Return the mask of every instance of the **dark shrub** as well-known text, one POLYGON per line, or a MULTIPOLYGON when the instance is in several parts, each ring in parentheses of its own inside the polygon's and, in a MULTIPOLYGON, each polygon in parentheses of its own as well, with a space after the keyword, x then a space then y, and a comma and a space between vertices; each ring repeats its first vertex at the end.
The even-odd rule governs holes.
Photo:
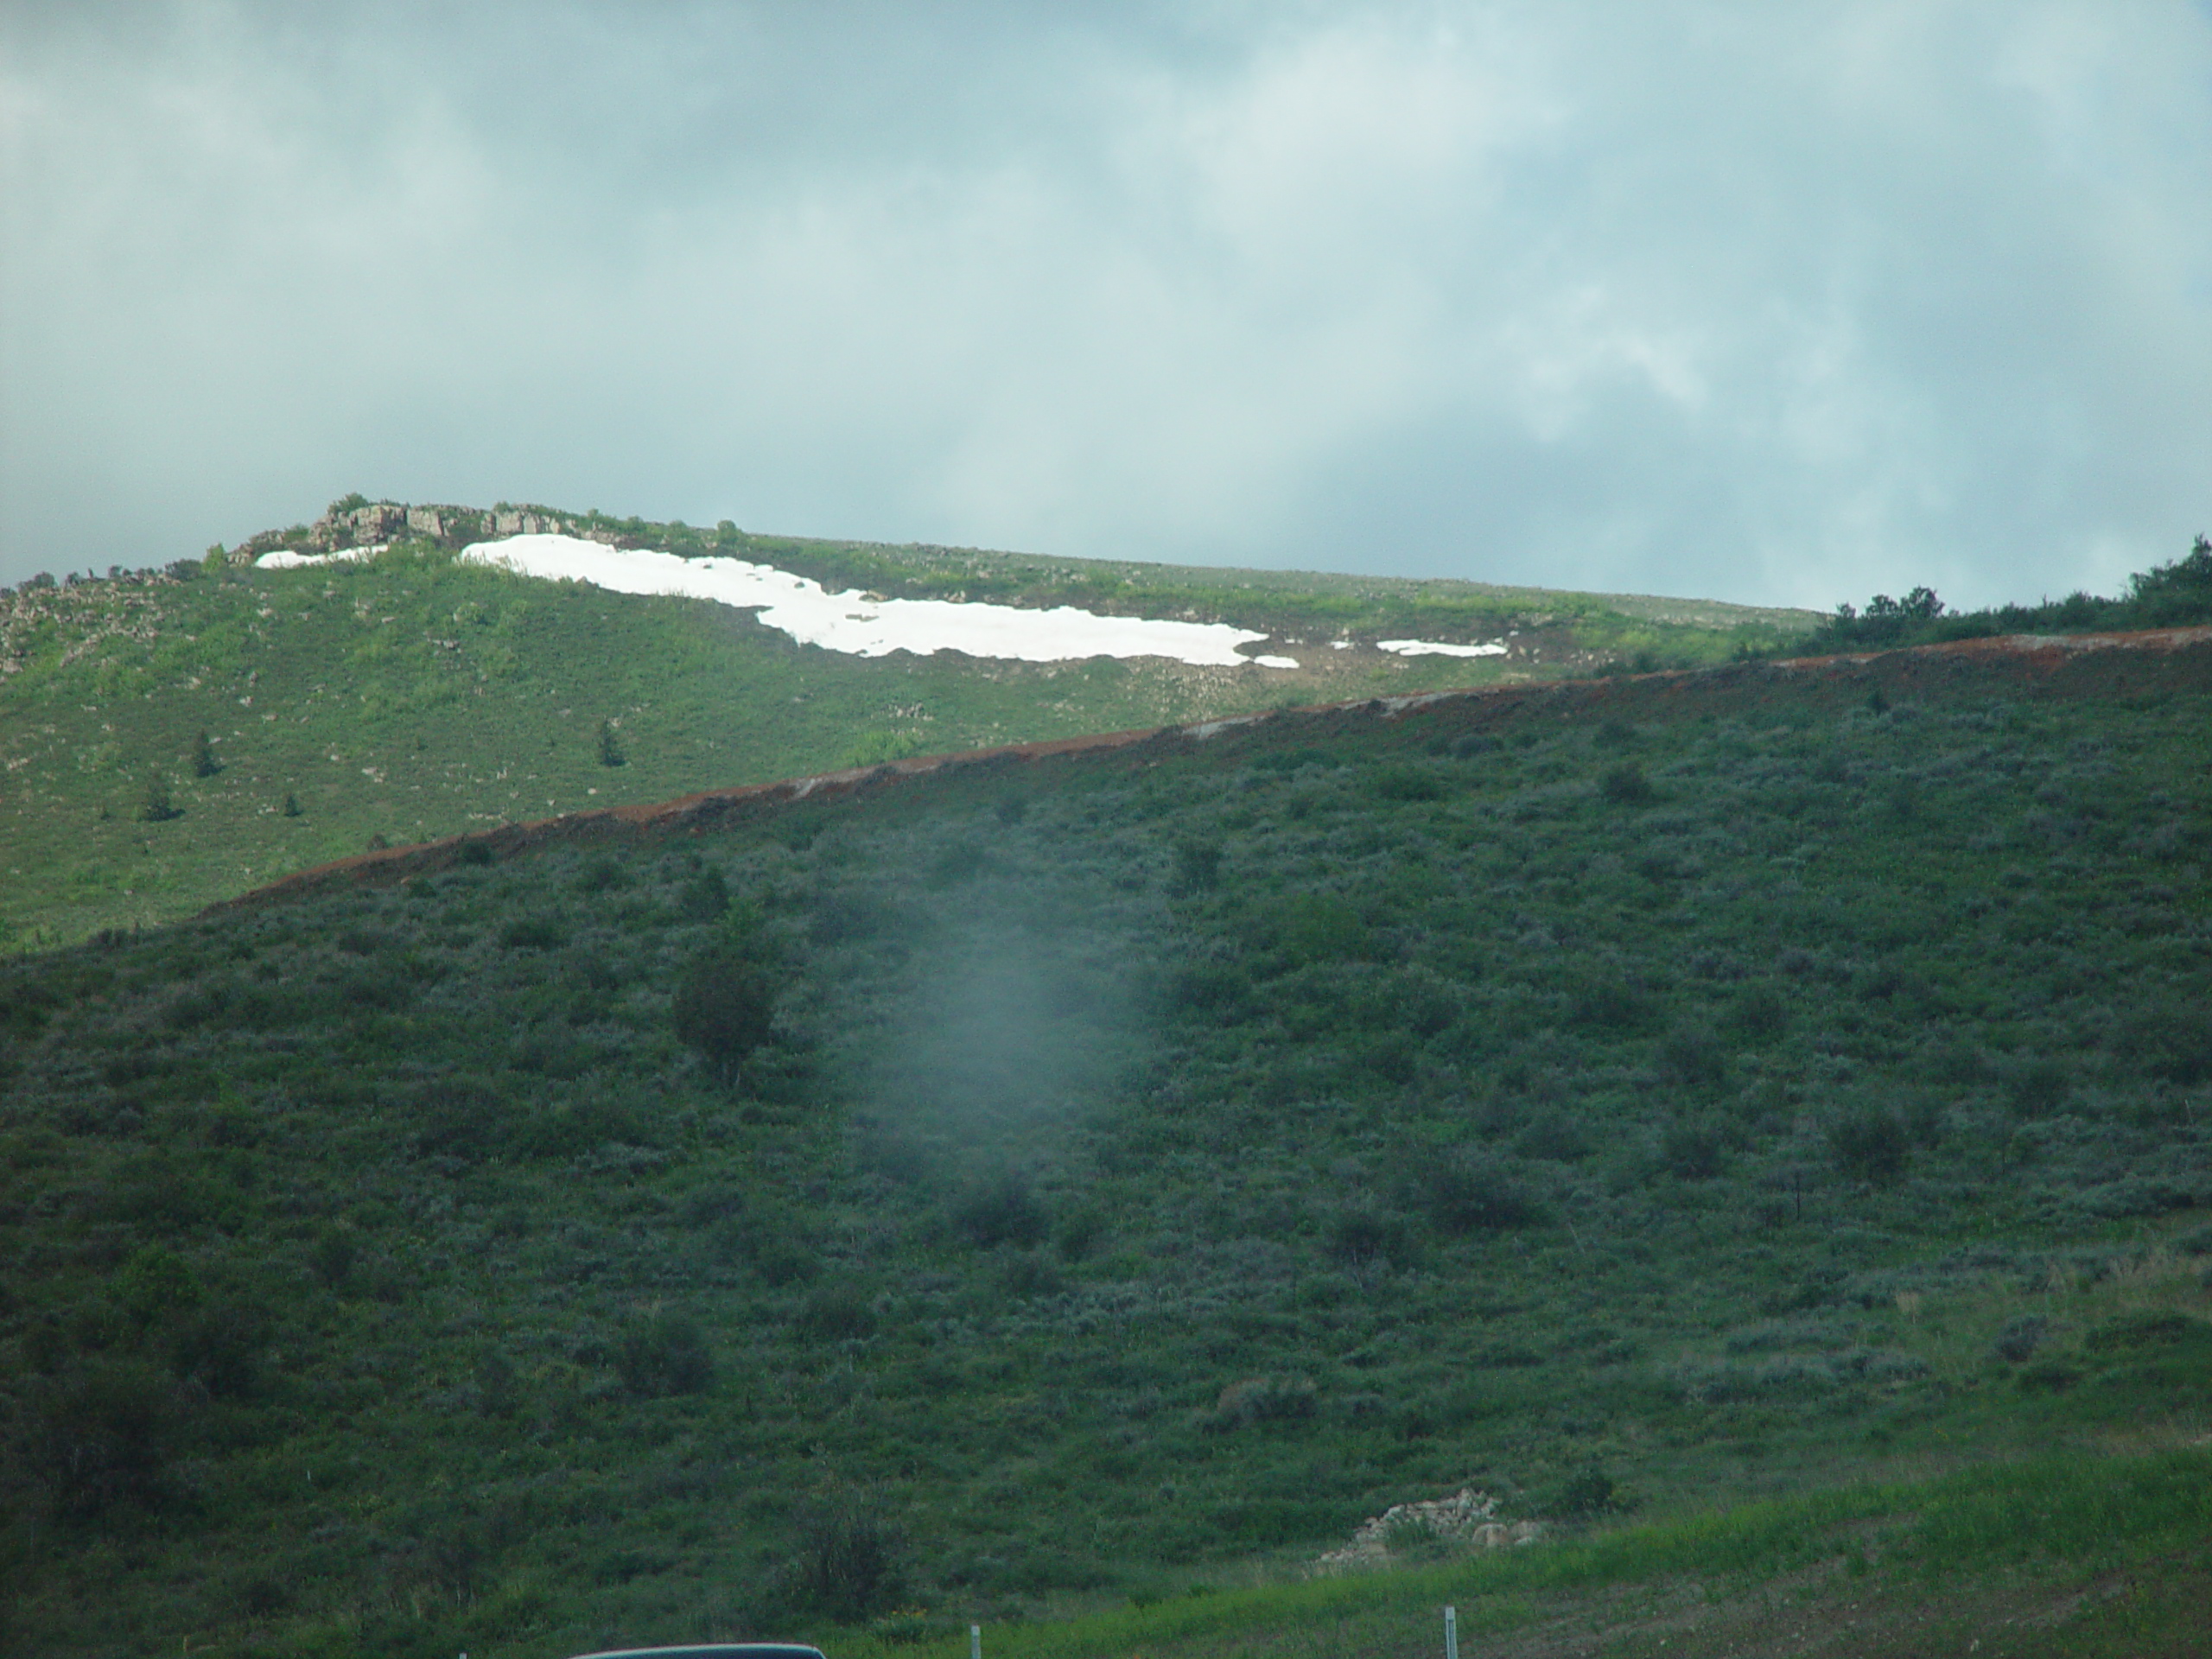
POLYGON ((193 1308, 179 1319, 172 1329, 168 1346, 171 1367, 181 1378, 198 1383, 214 1398, 246 1398, 256 1392, 260 1383, 263 1351, 266 1344, 266 1326, 257 1310, 231 1301, 213 1301, 193 1308))
POLYGON ((1566 1162, 1578 1161, 1589 1155, 1592 1148, 1580 1126, 1571 1117, 1560 1112, 1548 1111, 1535 1116, 1513 1139, 1513 1148, 1522 1157, 1566 1162))
POLYGON ((67 1519, 91 1518, 124 1502, 156 1503, 168 1494, 166 1478, 182 1412, 171 1381, 142 1362, 102 1360, 71 1375, 41 1382, 29 1392, 29 1463, 55 1516, 67 1519))
POLYGON ((1007 1294, 1017 1299, 1030 1299, 1059 1294, 1066 1289, 1066 1282, 1052 1257, 1041 1251, 1011 1252, 1000 1281, 1007 1294))
POLYGON ((520 1149, 516 1140, 519 1117, 498 1091, 482 1082, 465 1078, 444 1079, 425 1087, 416 1105, 421 1127, 415 1136, 417 1154, 426 1157, 453 1157, 475 1162, 520 1149))
POLYGON ((1722 1144, 1719 1135, 1710 1125, 1686 1122, 1675 1123, 1665 1131, 1662 1141, 1662 1158, 1668 1170, 1678 1179, 1688 1180, 1708 1180, 1720 1174, 1722 1166, 1722 1144))
POLYGON ((2043 1314, 2018 1315, 2006 1322, 1994 1339, 1993 1347, 1998 1356, 2009 1363, 2018 1363, 2029 1359, 2040 1345, 2047 1329, 2048 1320, 2043 1314))
POLYGON ((512 1416, 519 1406, 520 1389, 514 1369, 505 1355, 494 1349, 484 1354, 476 1365, 474 1376, 476 1408, 480 1415, 496 1419, 512 1416))
POLYGON ((699 872, 682 890, 677 907, 686 920, 695 922, 712 922, 722 919, 729 912, 731 898, 726 880, 720 870, 709 867, 699 872))
POLYGON ((804 1334, 815 1340, 836 1340, 866 1338, 874 1331, 876 1320, 868 1296, 861 1287, 851 1283, 836 1282, 818 1285, 809 1292, 798 1315, 798 1326, 804 1334))
POLYGON ((1648 804, 1656 798, 1656 790, 1640 766, 1631 763, 1609 768, 1601 777, 1599 789, 1604 799, 1616 804, 1636 805, 1648 804))
POLYGON ((992 861, 986 849, 972 842, 959 838, 942 847, 930 861, 926 873, 929 884, 938 888, 957 886, 978 878, 990 868, 992 861))
POLYGON ((905 1590, 904 1542, 899 1530, 885 1514, 883 1500, 874 1493, 846 1491, 816 1501, 798 1520, 798 1554, 794 1565, 795 1589, 803 1605, 832 1618, 850 1623, 896 1605, 905 1590))
POLYGON ((1007 1170, 975 1185, 957 1203, 951 1217, 958 1230, 977 1246, 988 1249, 1007 1243, 1028 1248, 1046 1238, 1049 1225, 1047 1214, 1020 1173, 1007 1170))
POLYGON ((467 866, 487 866, 493 862, 494 854, 489 844, 480 839, 466 839, 460 844, 455 855, 457 863, 467 866))
POLYGON ((692 1321, 675 1313, 664 1313, 632 1326, 622 1335, 616 1366, 626 1390, 643 1397, 661 1397, 702 1393, 712 1383, 715 1366, 702 1334, 692 1321))
POLYGON ((725 1087, 735 1086, 742 1063, 770 1039, 777 989, 766 967, 726 947, 702 951, 684 970, 677 987, 671 1012, 676 1036, 696 1052, 712 1076, 725 1087))
POLYGON ((1229 1021, 1243 1016, 1252 1002, 1253 988, 1249 975, 1236 962, 1203 960, 1186 964, 1166 977, 1163 988, 1165 1011, 1172 1017, 1194 1018, 1212 1021, 1229 1021))
POLYGON ((201 779, 212 778, 223 771, 223 764, 216 754, 208 733, 203 729, 197 734, 194 747, 193 758, 194 776, 201 779))
POLYGON ((504 927, 499 937, 501 944, 509 949, 527 949, 543 950, 556 949, 567 942, 567 931, 557 918, 547 916, 518 918, 504 927))
POLYGON ((1431 772, 1419 766, 1400 766, 1379 768, 1370 779, 1370 791, 1381 799, 1397 802, 1433 801, 1442 798, 1446 793, 1442 780, 1431 772))
POLYGON ((1440 1231, 1452 1235, 1523 1227, 1540 1219, 1540 1207, 1527 1185, 1507 1163, 1478 1148, 1462 1147, 1425 1159, 1407 1184, 1407 1196, 1440 1231))
POLYGON ((914 930, 914 916, 887 897, 867 889, 826 893, 817 901, 809 925, 810 937, 819 944, 836 945, 885 938, 896 938, 914 930))
POLYGON ((1217 885, 1223 854, 1218 843, 1185 841, 1175 846, 1170 887, 1175 892, 1187 893, 1212 889, 1217 885))
POLYGON ((2071 1077, 2066 1065, 2052 1058, 2042 1058, 2025 1063, 2012 1071, 2005 1078, 2005 1095, 2014 1111, 2023 1117, 2043 1117, 2056 1111, 2065 1104, 2071 1092, 2071 1077))
POLYGON ((168 786, 165 781, 156 780, 149 785, 138 816, 141 821, 148 823, 162 823, 173 821, 184 816, 183 810, 175 805, 168 786))
POLYGON ((1410 1253, 1410 1235, 1402 1217, 1362 1208, 1341 1211, 1331 1221, 1326 1245, 1331 1257, 1349 1268, 1369 1268, 1386 1262, 1395 1266, 1407 1260, 1410 1253))
POLYGON ((1601 1030, 1633 1031, 1649 1024, 1658 1012, 1656 1002, 1643 991, 1623 981, 1610 978, 1586 979, 1569 991, 1568 1015, 1573 1025, 1601 1030))
POLYGON ((1828 1125, 1827 1135, 1831 1152, 1840 1170, 1853 1179, 1885 1185, 1903 1174, 1910 1146, 1908 1128, 1896 1112, 1872 1104, 1847 1109, 1828 1125))
POLYGON ((2083 1335, 2082 1344, 2085 1351, 2105 1354, 2127 1354, 2170 1348, 2212 1333, 2212 1329, 2179 1313, 2168 1310, 2152 1310, 2125 1315, 2094 1327, 2083 1335))
POLYGON ((1603 1514, 1618 1508, 1618 1489, 1612 1478, 1600 1468, 1591 1466, 1577 1471, 1564 1480, 1549 1506, 1551 1513, 1566 1519, 1584 1520, 1603 1514))
POLYGON ((597 735, 597 752, 599 762, 603 767, 616 768, 626 766, 626 753, 620 740, 618 730, 611 718, 601 721, 597 735))
POLYGON ((1294 962, 1316 962, 1363 956, 1372 945, 1367 924, 1349 903, 1332 893, 1306 893, 1292 896, 1277 911, 1277 942, 1294 962))
POLYGON ((350 1281, 357 1262, 358 1243, 351 1230, 334 1225, 320 1231, 308 1253, 308 1267, 314 1277, 328 1289, 341 1290, 350 1281))
POLYGON ((746 1244, 746 1253, 754 1272, 768 1287, 779 1287, 810 1280, 819 1270, 819 1261, 806 1242, 788 1233, 755 1228, 746 1244))
POLYGON ((1726 1059, 1718 1043, 1709 1032, 1685 1028, 1672 1032, 1661 1045, 1660 1061, 1669 1079, 1685 1089, 1707 1092, 1718 1090, 1726 1079, 1726 1059))
POLYGON ((1314 1418, 1318 1409, 1318 1393, 1313 1382, 1299 1377, 1255 1376, 1230 1383, 1223 1389, 1213 1409, 1201 1419, 1201 1427, 1211 1433, 1224 1433, 1258 1423, 1304 1421, 1314 1418))
POLYGON ((2203 1019, 2202 1008, 2171 1003, 2152 1007, 2130 1023, 2126 1047, 2147 1075, 2189 1088, 2212 1080, 2212 1022, 2203 1019))
POLYGON ((1064 1260, 1072 1262, 1088 1258, 1106 1230, 1106 1219, 1097 1210, 1086 1205, 1074 1207, 1062 1214, 1052 1230, 1054 1245, 1064 1260))
POLYGON ((686 1196, 679 1212, 684 1225, 701 1228, 722 1220, 745 1216, 748 1206, 745 1191, 736 1186, 717 1183, 696 1187, 686 1196))
POLYGON ((575 884, 577 891, 589 895, 625 888, 629 883, 628 874, 620 863, 610 856, 602 854, 587 862, 578 875, 575 884))

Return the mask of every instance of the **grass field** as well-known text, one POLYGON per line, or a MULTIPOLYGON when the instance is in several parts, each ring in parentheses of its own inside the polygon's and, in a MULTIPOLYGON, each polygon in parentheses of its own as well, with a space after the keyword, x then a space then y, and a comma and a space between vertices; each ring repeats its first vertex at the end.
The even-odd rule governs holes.
POLYGON ((223 562, 0 594, 0 946, 22 949, 181 917, 276 876, 385 842, 422 842, 495 823, 818 772, 890 757, 1147 727, 1270 706, 1579 671, 1614 661, 1720 661, 1739 647, 1769 646, 1810 618, 1740 607, 1325 576, 1027 559, 1017 556, 731 537, 636 521, 592 520, 581 526, 692 553, 719 550, 887 592, 1231 620, 1299 638, 1351 639, 1351 649, 1307 651, 1303 671, 1191 668, 1158 659, 1027 664, 940 654, 867 660, 798 645, 743 613, 700 601, 626 597, 457 564, 451 556, 467 531, 403 543, 373 561, 321 569, 257 570, 223 562), (1373 649, 1375 639, 1427 628, 1453 640, 1520 624, 1529 634, 1512 662, 1402 658, 1373 649))

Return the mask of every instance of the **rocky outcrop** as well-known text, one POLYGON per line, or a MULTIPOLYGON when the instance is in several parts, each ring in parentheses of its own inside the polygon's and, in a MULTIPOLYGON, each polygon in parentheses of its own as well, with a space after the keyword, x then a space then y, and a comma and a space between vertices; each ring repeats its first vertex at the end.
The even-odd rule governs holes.
POLYGON ((1466 1488, 1446 1498, 1399 1503, 1362 1523, 1348 1545, 1324 1554, 1313 1563, 1313 1572, 1325 1574, 1383 1567, 1395 1559, 1433 1547, 1483 1549, 1531 1544, 1544 1535, 1543 1524, 1533 1521, 1502 1522, 1497 1518, 1497 1499, 1485 1494, 1466 1488))
POLYGON ((324 550, 386 543, 408 524, 410 510, 397 504, 381 501, 340 512, 334 509, 308 527, 308 545, 324 550))
POLYGON ((420 538, 457 549, 468 543, 524 534, 565 534, 611 545, 620 544, 619 533, 603 526, 529 508, 495 508, 488 511, 449 505, 422 505, 383 501, 351 505, 337 504, 303 531, 264 531, 233 550, 233 561, 248 564, 261 553, 285 545, 322 552, 385 544, 403 538, 420 538))

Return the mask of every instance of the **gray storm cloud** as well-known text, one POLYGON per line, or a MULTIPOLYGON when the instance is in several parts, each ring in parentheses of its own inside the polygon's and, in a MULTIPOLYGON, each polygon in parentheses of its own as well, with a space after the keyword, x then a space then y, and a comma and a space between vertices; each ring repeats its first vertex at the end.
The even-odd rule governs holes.
POLYGON ((529 499, 766 529, 1116 556, 1318 567, 1827 605, 1927 580, 1962 603, 2101 587, 2182 551, 2212 513, 2212 12, 2188 4, 1033 9, 971 7, 67 8, 0 4, 0 576, 179 557, 359 489, 412 499, 529 499))

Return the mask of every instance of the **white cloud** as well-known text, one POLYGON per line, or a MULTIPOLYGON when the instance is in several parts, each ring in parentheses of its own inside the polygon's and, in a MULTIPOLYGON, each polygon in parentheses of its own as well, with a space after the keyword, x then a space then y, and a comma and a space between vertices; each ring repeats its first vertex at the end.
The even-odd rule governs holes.
POLYGON ((1821 603, 1924 580, 1968 602, 2113 582, 2212 524, 2212 20, 2193 7, 1862 4, 1768 9, 1454 5, 1084 14, 879 7, 309 13, 222 5, 97 14, 0 7, 0 574, 174 557, 359 488, 418 499, 522 499, 817 533, 976 543, 1063 553, 1314 565, 1821 603))

